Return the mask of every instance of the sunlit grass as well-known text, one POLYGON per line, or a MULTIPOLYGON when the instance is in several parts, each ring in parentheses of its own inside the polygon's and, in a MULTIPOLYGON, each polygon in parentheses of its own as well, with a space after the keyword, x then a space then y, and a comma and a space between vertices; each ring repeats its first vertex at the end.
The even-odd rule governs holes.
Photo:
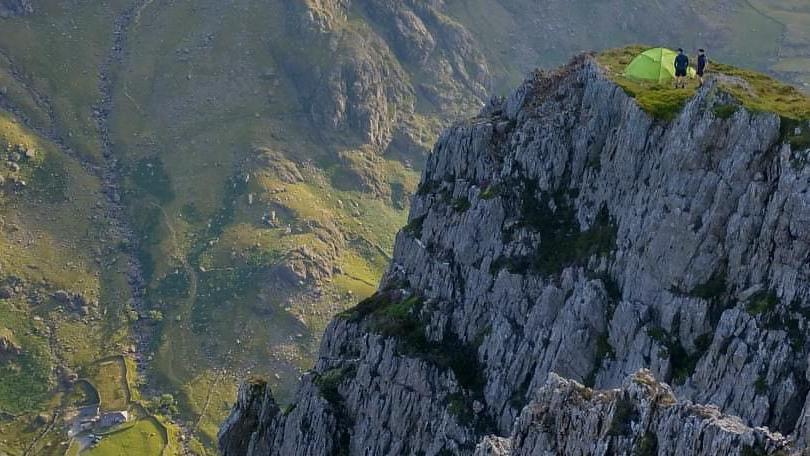
MULTIPOLYGON (((738 99, 743 106, 750 110, 772 112, 788 119, 802 120, 810 118, 810 98, 796 88, 759 72, 739 68, 722 63, 712 62, 708 74, 718 74, 739 80, 736 84, 733 79, 720 80, 720 87, 738 99)), ((598 54, 597 59, 606 70, 608 76, 634 98, 643 109, 654 117, 669 120, 674 119, 697 88, 697 81, 690 80, 686 89, 675 89, 669 84, 661 84, 637 82, 623 76, 624 68, 638 55, 648 47, 635 45, 606 51, 598 54)))

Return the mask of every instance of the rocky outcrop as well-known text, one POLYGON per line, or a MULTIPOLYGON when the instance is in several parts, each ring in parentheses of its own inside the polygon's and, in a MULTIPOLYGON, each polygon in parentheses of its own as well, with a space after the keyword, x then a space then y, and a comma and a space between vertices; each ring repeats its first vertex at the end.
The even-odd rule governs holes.
MULTIPOLYGON (((249 451, 225 454, 330 454, 331 450, 352 454, 471 454, 475 451, 548 451, 595 448, 608 442, 626 450, 642 443, 646 431, 660 433, 657 455, 699 441, 706 445, 690 454, 744 453, 749 445, 770 453, 784 443, 777 431, 805 446, 808 375, 806 340, 810 291, 808 260, 810 253, 810 170, 782 136, 781 119, 775 114, 738 109, 730 116, 719 116, 714 108, 737 103, 714 82, 702 87, 672 122, 654 119, 608 78, 593 59, 586 56, 553 73, 537 73, 505 100, 493 100, 477 117, 446 130, 430 156, 406 226, 397 237, 394 258, 378 294, 335 319, 326 331, 315 370, 306 376, 290 413, 276 413, 253 429, 249 451), (579 414, 576 402, 558 410, 547 409, 566 382, 561 377, 599 388, 623 388, 617 393, 603 393, 604 403, 581 401, 596 409, 577 427, 588 438, 579 445, 560 437, 579 414), (649 391, 667 390, 649 377, 671 384, 673 393, 688 403, 639 410, 627 435, 606 439, 598 420, 609 421, 624 396, 633 404, 649 403, 649 391), (546 430, 533 429, 531 423, 547 415, 560 419, 546 430), (648 369, 643 386, 625 380, 640 369, 648 369)), ((222 433, 222 448, 240 435, 222 433)), ((238 407, 231 420, 242 422, 238 407)))
POLYGON ((722 414, 716 406, 703 406, 677 400, 669 386, 657 382, 649 371, 642 370, 627 379, 619 389, 603 391, 593 390, 571 380, 564 379, 552 373, 545 384, 518 417, 510 438, 488 437, 478 446, 475 456, 561 455, 615 454, 636 455, 689 455, 697 453, 719 455, 776 454, 789 448, 788 440, 763 428, 752 428, 743 424, 739 418, 722 414))
POLYGON ((0 18, 7 18, 16 16, 20 16, 33 13, 34 9, 33 8, 32 0, 0 0, 0 18))
POLYGON ((266 394, 269 392, 266 382, 259 380, 251 380, 240 385, 236 403, 230 415, 226 420, 220 431, 220 436, 230 436, 226 439, 222 439, 221 450, 223 454, 247 454, 249 447, 252 433, 257 428, 264 409, 270 410, 274 415, 278 410, 272 397, 266 394))
POLYGON ((0 363, 10 360, 13 360, 22 354, 22 347, 17 342, 12 332, 6 328, 0 327, 0 363))
POLYGON ((68 310, 77 312, 81 315, 88 315, 93 307, 97 307, 97 301, 90 300, 80 293, 70 292, 63 290, 57 290, 50 296, 59 304, 65 306, 68 310))

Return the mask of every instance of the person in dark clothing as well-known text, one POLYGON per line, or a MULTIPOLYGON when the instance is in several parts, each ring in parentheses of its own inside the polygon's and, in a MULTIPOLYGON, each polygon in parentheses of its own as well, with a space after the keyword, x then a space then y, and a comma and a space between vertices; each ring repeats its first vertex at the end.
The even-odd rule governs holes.
POLYGON ((678 55, 676 56, 674 66, 675 66, 676 88, 686 88, 686 79, 689 62, 688 57, 684 53, 683 49, 679 47, 678 51, 678 55))
POLYGON ((704 75, 708 64, 708 60, 705 54, 705 50, 700 48, 698 52, 699 52, 697 60, 697 74, 701 87, 704 82, 704 75))

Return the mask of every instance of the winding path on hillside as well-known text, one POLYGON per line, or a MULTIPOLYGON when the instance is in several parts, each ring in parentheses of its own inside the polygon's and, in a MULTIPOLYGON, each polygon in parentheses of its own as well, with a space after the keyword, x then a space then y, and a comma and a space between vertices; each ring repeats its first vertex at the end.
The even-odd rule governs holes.
MULTIPOLYGON (((198 288, 198 277, 197 270, 190 265, 179 244, 176 231, 168 214, 163 207, 156 203, 151 204, 160 210, 166 227, 170 235, 175 256, 177 257, 189 278, 189 296, 183 309, 180 309, 179 313, 185 329, 190 329, 188 323, 197 298, 198 288)), ((224 380, 226 373, 233 370, 236 366, 236 356, 232 347, 227 353, 223 361, 223 366, 214 369, 215 375, 206 388, 205 399, 196 419, 192 424, 181 423, 181 427, 189 434, 197 433, 208 412, 216 387, 224 380)), ((245 338, 245 330, 243 329, 240 338, 245 338)))

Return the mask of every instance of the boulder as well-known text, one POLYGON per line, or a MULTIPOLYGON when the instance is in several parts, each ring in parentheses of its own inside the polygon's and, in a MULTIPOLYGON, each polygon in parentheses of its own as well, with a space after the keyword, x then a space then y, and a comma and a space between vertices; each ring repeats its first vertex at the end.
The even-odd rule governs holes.
POLYGON ((6 328, 0 327, 0 362, 3 362, 14 359, 22 354, 22 348, 17 341, 12 331, 6 328))
POLYGON ((14 290, 11 286, 5 285, 0 287, 0 299, 9 299, 13 298, 15 294, 14 290))

